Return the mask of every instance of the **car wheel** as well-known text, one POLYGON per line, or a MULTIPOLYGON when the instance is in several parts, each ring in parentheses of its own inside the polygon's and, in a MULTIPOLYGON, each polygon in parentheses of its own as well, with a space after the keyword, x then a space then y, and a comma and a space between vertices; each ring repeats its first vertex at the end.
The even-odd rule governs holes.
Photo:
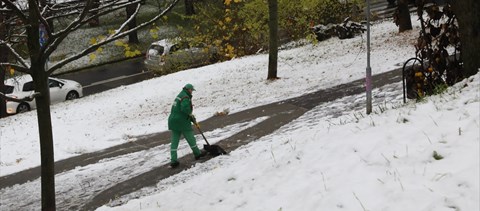
POLYGON ((29 105, 25 103, 22 103, 18 105, 16 113, 21 113, 26 112, 30 110, 30 106, 29 105))
POLYGON ((79 94, 75 91, 71 91, 67 94, 66 99, 67 100, 73 100, 79 98, 79 94))

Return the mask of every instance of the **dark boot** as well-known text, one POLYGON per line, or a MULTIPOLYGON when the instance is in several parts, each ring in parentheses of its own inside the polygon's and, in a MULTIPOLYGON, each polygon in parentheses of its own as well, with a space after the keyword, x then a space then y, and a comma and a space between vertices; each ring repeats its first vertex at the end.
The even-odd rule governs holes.
POLYGON ((170 165, 171 168, 175 168, 179 166, 180 163, 177 161, 173 162, 171 162, 170 165))

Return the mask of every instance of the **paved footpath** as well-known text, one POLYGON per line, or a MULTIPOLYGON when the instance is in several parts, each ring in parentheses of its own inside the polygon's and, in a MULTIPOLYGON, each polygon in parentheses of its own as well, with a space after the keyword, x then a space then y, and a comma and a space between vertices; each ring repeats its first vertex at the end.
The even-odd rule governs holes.
MULTIPOLYGON (((311 109, 323 103, 331 101, 347 96, 358 94, 365 92, 364 83, 365 79, 361 79, 349 83, 340 85, 301 96, 253 108, 229 115, 213 117, 201 122, 200 123, 204 132, 220 128, 237 123, 248 122, 260 117, 267 117, 269 118, 256 125, 231 136, 216 143, 229 152, 234 150, 241 146, 249 143, 273 132, 282 126, 299 117, 311 109)), ((200 161, 194 161, 189 155, 178 160, 183 164, 175 169, 168 169, 167 165, 161 166, 117 184, 92 196, 83 199, 73 205, 63 205, 59 204, 58 207, 71 208, 77 210, 92 210, 103 205, 116 198, 136 191, 142 188, 156 185, 161 180, 176 174, 190 167, 195 162, 204 162, 211 158, 207 158, 200 161)), ((169 145, 169 131, 138 137, 136 143, 130 142, 95 152, 85 154, 55 162, 55 170, 56 174, 68 171, 78 167, 97 163, 101 160, 140 151, 161 145, 169 145)), ((16 184, 22 184, 39 178, 40 174, 40 166, 13 174, 0 177, 0 189, 12 186, 16 184)), ((375 88, 401 81, 402 77, 400 68, 392 71, 373 76, 372 82, 375 88)))

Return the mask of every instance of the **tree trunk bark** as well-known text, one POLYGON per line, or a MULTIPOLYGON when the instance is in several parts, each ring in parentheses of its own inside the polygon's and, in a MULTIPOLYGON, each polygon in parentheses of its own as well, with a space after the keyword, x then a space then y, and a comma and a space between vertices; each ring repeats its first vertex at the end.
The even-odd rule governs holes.
MULTIPOLYGON (((137 31, 132 31, 134 32, 129 33, 128 38, 129 36, 129 43, 133 43, 138 44, 139 42, 138 35, 137 31)), ((137 5, 130 5, 126 7, 127 19, 127 20, 134 14, 137 5)), ((129 29, 135 28, 137 25, 136 21, 136 17, 134 17, 128 24, 129 29)))
MULTIPOLYGON (((5 24, 1 24, 0 27, 0 40, 5 40, 6 38, 7 32, 7 28, 6 23, 4 22, 6 18, 5 17, 3 13, 0 13, 0 22, 5 24)), ((8 61, 8 55, 9 55, 7 47, 3 45, 0 45, 0 63, 3 63, 8 61)), ((5 93, 5 86, 4 82, 6 73, 8 71, 7 68, 0 68, 0 92, 5 93)), ((0 98, 0 118, 6 117, 7 116, 6 109, 6 101, 0 98)))
POLYGON ((453 1, 452 6, 458 20, 460 34, 461 48, 461 57, 464 64, 463 72, 463 76, 466 77, 472 76, 478 72, 480 67, 480 15, 478 15, 480 10, 480 2, 477 0, 459 0, 457 1, 453 1))
POLYGON ((195 11, 193 1, 195 0, 186 0, 184 1, 185 7, 185 12, 187 13, 184 13, 188 16, 194 15, 195 13, 195 11))
MULTIPOLYGON (((37 114, 40 143, 41 171, 42 205, 42 210, 55 210, 56 205, 55 192, 54 150, 53 138, 50 108, 50 96, 48 82, 48 76, 44 70, 44 64, 39 63, 38 70, 32 69, 35 87, 35 91, 41 93, 41 96, 35 98, 37 109, 36 107, 37 114)), ((34 67, 33 62, 31 67, 34 67)))
POLYGON ((37 109, 38 128, 39 132, 40 146, 41 170, 41 195, 42 211, 52 211, 56 210, 55 188, 54 165, 54 154, 50 107, 50 96, 48 84, 48 72, 45 71, 45 66, 46 58, 42 59, 39 38, 39 19, 38 14, 36 11, 36 2, 28 0, 29 8, 28 25, 31 27, 27 27, 27 44, 31 65, 30 71, 34 82, 36 92, 40 93, 40 96, 35 97, 37 109))
POLYGON ((268 0, 269 16, 269 56, 268 71, 268 75, 267 79, 274 80, 274 79, 278 79, 277 74, 278 51, 278 5, 277 0, 268 0))
MULTIPOLYGON (((96 17, 89 21, 89 26, 94 27, 100 26, 100 22, 99 17, 96 17)), ((99 7, 100 3, 99 0, 93 0, 93 5, 91 9, 95 9, 99 7)), ((90 14, 94 15, 98 14, 98 12, 94 11, 96 12, 93 12, 90 14)))
POLYGON ((412 30, 412 26, 410 14, 407 0, 399 0, 397 9, 398 11, 398 19, 399 31, 400 33, 408 30, 412 30))

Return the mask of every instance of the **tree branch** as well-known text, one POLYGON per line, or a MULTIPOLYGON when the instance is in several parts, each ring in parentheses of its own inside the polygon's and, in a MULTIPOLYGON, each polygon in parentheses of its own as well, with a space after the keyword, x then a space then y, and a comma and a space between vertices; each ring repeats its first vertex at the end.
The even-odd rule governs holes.
POLYGON ((48 56, 55 50, 58 46, 72 31, 77 25, 81 24, 82 20, 84 19, 88 12, 88 11, 92 5, 93 0, 87 0, 86 5, 79 16, 73 21, 64 29, 60 31, 57 33, 52 34, 51 40, 52 38, 53 42, 47 46, 46 45, 45 55, 48 56))
MULTIPOLYGON (((92 8, 88 10, 88 13, 97 13, 96 15, 90 16, 86 20, 81 22, 87 22, 92 19, 96 18, 114 11, 125 7, 129 5, 134 4, 140 3, 145 0, 137 0, 133 2, 129 2, 124 0, 114 0, 112 1, 104 1, 102 5, 96 8, 92 8), (101 11, 107 8, 114 7, 112 6, 117 6, 112 9, 101 11)), ((70 6, 67 8, 55 9, 56 13, 58 13, 62 11, 63 10, 73 10, 71 11, 63 14, 50 16, 45 18, 46 20, 57 19, 61 17, 64 17, 73 15, 80 14, 79 8, 80 9, 85 7, 85 5, 77 4, 78 5, 70 6)))
POLYGON ((46 30, 49 37, 53 34, 52 33, 51 27, 47 20, 43 17, 43 14, 46 13, 47 8, 48 6, 45 7, 43 11, 40 11, 40 9, 38 4, 37 2, 37 7, 35 9, 36 13, 37 13, 41 23, 43 24, 46 30))
MULTIPOLYGON (((121 4, 115 5, 114 6, 116 7, 113 7, 107 10, 98 12, 97 14, 90 16, 87 19, 83 20, 81 24, 79 25, 74 29, 72 30, 75 30, 89 22, 91 20, 95 18, 97 18, 110 13, 117 10, 122 9, 130 5, 137 4, 138 4, 142 1, 140 0, 135 0, 137 1, 130 2, 126 2, 121 4)), ((89 12, 93 11, 97 11, 95 10, 92 10, 89 12)))
POLYGON ((14 68, 14 70, 24 73, 29 74, 31 74, 30 69, 16 64, 10 63, 0 63, 0 66, 1 68, 12 67, 14 68))
MULTIPOLYGON (((180 0, 174 0, 169 7, 166 8, 166 9, 156 16, 149 21, 143 23, 134 28, 127 30, 123 32, 119 31, 111 35, 106 39, 91 46, 78 53, 59 62, 53 65, 48 71, 49 75, 50 74, 57 69, 58 69, 69 63, 82 57, 94 51, 99 48, 99 47, 116 40, 122 37, 126 36, 130 33, 139 29, 147 26, 153 23, 159 19, 172 9, 178 2, 180 0)), ((136 17, 133 14, 132 17, 136 17)))
POLYGON ((27 18, 23 13, 18 7, 18 6, 14 4, 11 0, 0 0, 1 2, 5 2, 3 3, 14 12, 23 22, 27 22, 27 18))
POLYGON ((15 98, 10 97, 5 95, 4 93, 0 92, 0 98, 1 98, 8 101, 19 102, 19 103, 22 102, 31 101, 35 99, 35 97, 41 96, 41 93, 37 92, 36 92, 29 96, 21 99, 15 98))
POLYGON ((20 64, 24 66, 24 68, 25 68, 29 69, 30 67, 30 66, 16 51, 12 48, 10 44, 5 42, 6 41, 0 40, 0 45, 5 45, 14 56, 20 63, 20 64))
POLYGON ((118 32, 122 31, 127 25, 128 23, 134 19, 137 15, 141 6, 142 5, 138 4, 136 9, 134 13, 116 30, 118 32))

